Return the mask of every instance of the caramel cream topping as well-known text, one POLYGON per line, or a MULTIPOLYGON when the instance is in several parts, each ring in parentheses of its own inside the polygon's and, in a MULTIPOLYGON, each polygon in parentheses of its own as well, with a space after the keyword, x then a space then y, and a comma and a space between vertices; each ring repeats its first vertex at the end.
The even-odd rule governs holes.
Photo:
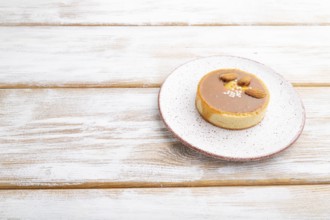
POLYGON ((204 76, 200 82, 199 87, 199 91, 202 98, 211 106, 221 111, 227 112, 240 113, 246 113, 256 111, 268 102, 269 96, 266 86, 264 85, 262 81, 252 74, 243 71, 238 69, 220 69, 211 72, 204 76), (251 97, 243 92, 248 89, 257 89, 266 93, 267 95, 263 98, 259 98, 251 97), (223 74, 236 74, 237 78, 228 82, 220 79, 223 74), (245 85, 239 86, 237 82, 244 77, 247 78, 251 78, 249 85, 245 85))

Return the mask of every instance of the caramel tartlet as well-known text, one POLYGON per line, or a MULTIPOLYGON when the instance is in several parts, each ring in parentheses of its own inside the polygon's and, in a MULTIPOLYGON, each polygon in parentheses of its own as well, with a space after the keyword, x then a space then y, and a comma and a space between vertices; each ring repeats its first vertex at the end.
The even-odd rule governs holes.
POLYGON ((254 75, 238 69, 218 69, 207 74, 199 81, 196 99, 196 106, 199 112, 205 120, 219 127, 230 129, 243 129, 251 127, 259 123, 264 117, 269 101, 269 93, 265 84, 258 78, 254 75))

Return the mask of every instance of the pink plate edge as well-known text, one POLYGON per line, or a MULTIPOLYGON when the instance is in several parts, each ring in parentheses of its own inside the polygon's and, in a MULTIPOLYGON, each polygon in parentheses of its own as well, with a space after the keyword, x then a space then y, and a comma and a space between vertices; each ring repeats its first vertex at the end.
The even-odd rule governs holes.
MULTIPOLYGON (((306 120, 306 113, 304 105, 300 97, 299 93, 293 88, 294 91, 299 99, 303 112, 303 116, 300 128, 299 130, 290 143, 285 147, 271 154, 267 154, 262 156, 256 157, 245 158, 231 157, 223 156, 218 154, 214 154, 201 149, 201 148, 192 145, 187 142, 174 132, 170 126, 166 121, 163 116, 160 106, 160 96, 163 86, 164 83, 170 75, 171 75, 179 68, 191 62, 201 59, 205 59, 213 57, 231 57, 236 58, 243 59, 257 63, 271 70, 272 71, 285 81, 286 81, 283 76, 278 73, 271 68, 257 61, 250 59, 242 57, 229 55, 213 55, 215 56, 202 57, 191 60, 184 63, 175 68, 166 78, 160 88, 158 95, 158 107, 160 115, 160 116, 166 127, 174 136, 176 138, 185 146, 197 151, 207 156, 209 156, 218 159, 235 162, 243 162, 256 161, 270 158, 284 151, 294 144, 300 136, 304 128, 306 120)), ((291 86, 293 85, 290 82, 291 86)))

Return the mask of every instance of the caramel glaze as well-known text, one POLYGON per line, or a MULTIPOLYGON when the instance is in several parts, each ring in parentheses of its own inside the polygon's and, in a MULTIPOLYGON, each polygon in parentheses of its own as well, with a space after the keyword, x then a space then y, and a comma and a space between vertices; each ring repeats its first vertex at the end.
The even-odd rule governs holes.
POLYGON ((269 94, 267 89, 263 82, 254 75, 238 69, 220 69, 211 72, 204 76, 200 82, 198 91, 203 99, 208 105, 217 110, 222 112, 233 113, 245 113, 254 112, 261 108, 268 103, 269 98, 269 94), (245 94, 244 91, 249 88, 252 88, 261 90, 267 93, 266 97, 259 99, 250 96, 245 94), (238 79, 230 82, 223 82, 220 78, 221 75, 228 73, 235 73, 238 75, 238 79), (251 81, 249 86, 244 86, 242 87, 237 85, 236 81, 245 76, 251 77, 251 81), (223 94, 229 90, 234 92, 241 90, 240 96, 231 97, 227 94, 223 94))

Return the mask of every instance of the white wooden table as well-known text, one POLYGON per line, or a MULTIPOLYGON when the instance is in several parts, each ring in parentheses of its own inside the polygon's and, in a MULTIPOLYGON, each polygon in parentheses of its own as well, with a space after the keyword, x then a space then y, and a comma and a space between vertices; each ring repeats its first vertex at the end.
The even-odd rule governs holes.
POLYGON ((213 0, 209 1, 191 0, 171 0, 165 1, 131 0, 2 0, 0 6, 0 219, 221 219, 230 217, 234 219, 330 219, 330 20, 330 4, 328 0, 276 0, 213 0), (222 54, 236 55, 254 59, 267 64, 280 73, 294 85, 301 96, 307 110, 307 120, 303 134, 293 147, 274 158, 260 162, 242 163, 229 163, 206 157, 181 145, 165 128, 159 117, 157 105, 157 93, 166 76, 177 66, 194 58, 222 54))

